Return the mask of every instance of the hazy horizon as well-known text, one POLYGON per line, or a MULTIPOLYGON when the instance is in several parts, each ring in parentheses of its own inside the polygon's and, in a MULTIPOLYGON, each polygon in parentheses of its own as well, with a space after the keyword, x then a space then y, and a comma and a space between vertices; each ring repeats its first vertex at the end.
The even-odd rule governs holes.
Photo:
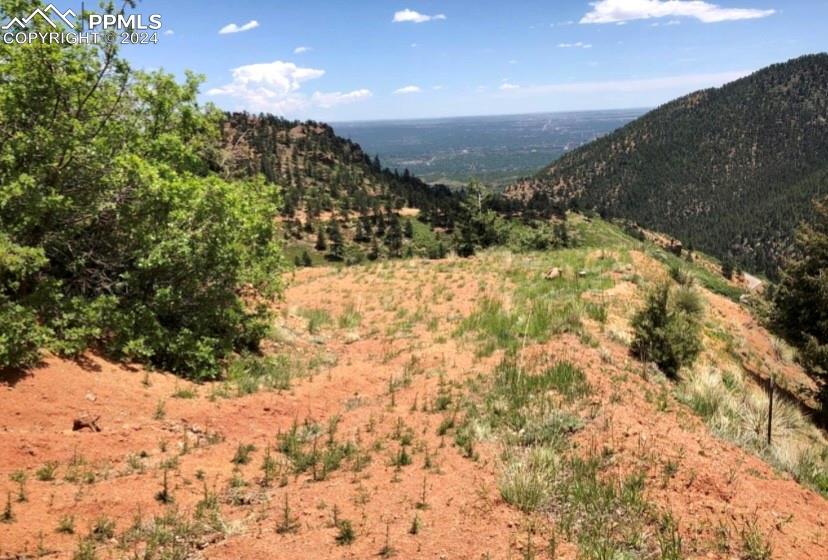
POLYGON ((357 142, 367 154, 379 156, 383 165, 401 171, 406 169, 430 183, 465 184, 473 178, 498 186, 516 178, 532 174, 564 154, 624 125, 648 110, 642 109, 540 112, 509 115, 461 116, 441 118, 377 120, 330 123, 336 134, 357 142))
POLYGON ((389 124, 423 122, 462 119, 507 118, 513 117, 547 115, 557 115, 587 113, 597 113, 631 111, 644 113, 653 110, 657 106, 641 107, 613 107, 601 109, 567 110, 546 110, 526 112, 510 113, 448 115, 426 117, 362 119, 354 120, 328 120, 324 122, 332 126, 336 125, 367 124, 389 124))
POLYGON ((288 118, 335 122, 352 122, 488 116, 653 107, 696 90, 722 85, 774 63, 828 49, 824 29, 828 6, 825 2, 754 0, 620 2, 616 0, 569 0, 553 3, 531 1, 512 6, 490 0, 452 0, 437 4, 421 1, 397 4, 371 0, 344 5, 314 1, 281 5, 275 10, 251 0, 218 5, 206 10, 193 0, 174 2, 144 0, 139 7, 142 12, 159 14, 164 18, 160 42, 149 49, 140 44, 124 51, 137 69, 163 69, 181 77, 187 69, 205 76, 201 97, 225 110, 274 113, 288 118))

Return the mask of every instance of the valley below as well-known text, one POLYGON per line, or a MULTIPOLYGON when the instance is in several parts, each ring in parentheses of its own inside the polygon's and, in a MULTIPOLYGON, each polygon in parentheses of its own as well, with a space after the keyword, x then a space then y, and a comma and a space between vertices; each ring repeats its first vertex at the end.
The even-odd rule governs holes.
POLYGON ((519 178, 533 175, 560 156, 626 124, 644 113, 643 109, 616 110, 568 112, 392 121, 343 122, 332 124, 337 134, 359 143, 368 154, 377 154, 385 165, 402 173, 406 169, 426 181, 463 188, 472 178, 500 188, 519 178))

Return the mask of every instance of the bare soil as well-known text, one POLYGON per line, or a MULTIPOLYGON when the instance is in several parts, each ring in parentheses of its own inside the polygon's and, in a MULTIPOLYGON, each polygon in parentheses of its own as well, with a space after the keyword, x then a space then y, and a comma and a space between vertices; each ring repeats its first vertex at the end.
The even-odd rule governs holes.
MULTIPOLYGON (((500 357, 476 358, 474 348, 451 336, 460 318, 469 314, 483 294, 499 289, 493 271, 457 262, 410 261, 366 268, 301 270, 291 282, 280 310, 281 341, 270 350, 302 357, 322 356, 322 366, 308 371, 286 391, 262 391, 248 396, 216 397, 221 384, 192 384, 171 375, 113 363, 89 354, 77 362, 50 357, 30 372, 0 377, 0 510, 10 492, 14 521, 0 524, 0 558, 71 558, 79 540, 102 514, 114 520, 117 533, 128 528, 135 517, 160 514, 168 507, 155 499, 162 485, 162 461, 177 457, 177 464, 167 472, 174 504, 181 512, 191 512, 207 487, 220 493, 226 530, 204 542, 196 556, 207 558, 246 559, 375 558, 388 543, 398 558, 520 558, 526 546, 526 518, 503 501, 497 487, 500 448, 493 441, 479 444, 477 461, 464 457, 450 438, 436 435, 442 416, 422 409, 444 387, 490 372, 500 357), (310 473, 291 474, 268 489, 260 486, 262 455, 295 423, 315 422, 325 427, 337 415, 336 439, 354 441, 370 452, 370 462, 361 471, 346 466, 315 482, 310 473), (392 436, 402 426, 413 431, 410 466, 391 465, 400 445, 392 436), (301 311, 324 308, 334 321, 311 335, 301 311), (356 539, 349 545, 337 544, 334 518, 352 521, 356 539), (246 480, 244 504, 227 499, 229 481, 235 476, 246 480), (336 322, 349 305, 362 316, 358 328, 340 328, 336 322), (286 496, 297 525, 295 532, 278 533, 286 496), (240 443, 256 445, 249 464, 236 466, 231 461, 240 443), (9 478, 18 469, 27 472, 26 501, 18 502, 18 485, 9 478), (96 418, 101 431, 73 430, 73 420, 83 416, 96 418), (51 460, 58 463, 54 481, 37 480, 36 470, 51 460), (75 534, 57 533, 56 528, 64 516, 75 516, 75 534), (420 308, 426 316, 401 327, 420 308), (65 480, 74 463, 81 479, 65 480), (417 535, 409 532, 416 515, 421 524, 417 535), (409 381, 390 392, 388 388, 407 375, 409 381), (195 398, 176 398, 188 389, 195 391, 195 398)), ((724 552, 712 546, 725 530, 734 536, 752 518, 773 543, 773 559, 828 559, 828 501, 754 456, 712 435, 691 411, 668 394, 666 407, 655 402, 662 383, 646 375, 632 375, 642 367, 629 356, 627 348, 593 325, 600 346, 592 349, 570 334, 530 348, 527 352, 565 357, 584 370, 594 390, 589 403, 591 421, 575 437, 580 448, 612 448, 618 470, 647 467, 647 497, 676 516, 689 558, 736 558, 739 549, 724 552), (667 461, 679 466, 671 476, 664 475, 667 461)), ((746 352, 765 364, 776 364, 792 385, 809 383, 800 369, 775 357, 770 337, 739 305, 707 293, 709 311, 740 334, 746 352)), ((621 310, 631 307, 636 287, 620 280, 609 294, 621 310)), ((119 550, 114 540, 104 540, 97 549, 100 558, 131 557, 133 550, 119 550)), ((574 543, 559 543, 557 558, 576 558, 574 543)), ((542 516, 538 547, 554 524, 553 516, 542 516)), ((653 266, 638 256, 636 267, 653 266)))

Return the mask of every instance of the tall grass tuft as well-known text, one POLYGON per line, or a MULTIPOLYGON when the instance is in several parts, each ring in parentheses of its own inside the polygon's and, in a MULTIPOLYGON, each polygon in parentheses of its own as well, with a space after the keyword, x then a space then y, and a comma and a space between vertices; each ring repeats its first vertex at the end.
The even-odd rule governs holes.
POLYGON ((711 368, 705 369, 697 368, 684 376, 677 390, 678 397, 704 419, 706 423, 715 434, 759 455, 777 467, 791 473, 797 480, 828 496, 828 446, 823 435, 806 419, 795 404, 779 394, 774 395, 774 410, 772 430, 772 446, 767 445, 766 436, 768 412, 768 395, 765 390, 745 381, 741 372, 724 372, 711 368))

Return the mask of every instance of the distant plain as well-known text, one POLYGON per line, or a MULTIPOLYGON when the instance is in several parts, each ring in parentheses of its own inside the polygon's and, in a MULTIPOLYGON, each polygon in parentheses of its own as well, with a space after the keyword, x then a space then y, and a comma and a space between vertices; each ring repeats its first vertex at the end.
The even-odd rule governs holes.
POLYGON ((621 110, 591 111, 407 120, 343 122, 333 124, 336 133, 357 142, 372 156, 379 155, 383 165, 397 169, 402 173, 405 169, 431 183, 443 183, 455 186, 463 185, 473 178, 492 185, 503 185, 517 178, 533 174, 563 154, 622 126, 644 113, 647 109, 627 109, 621 110))

